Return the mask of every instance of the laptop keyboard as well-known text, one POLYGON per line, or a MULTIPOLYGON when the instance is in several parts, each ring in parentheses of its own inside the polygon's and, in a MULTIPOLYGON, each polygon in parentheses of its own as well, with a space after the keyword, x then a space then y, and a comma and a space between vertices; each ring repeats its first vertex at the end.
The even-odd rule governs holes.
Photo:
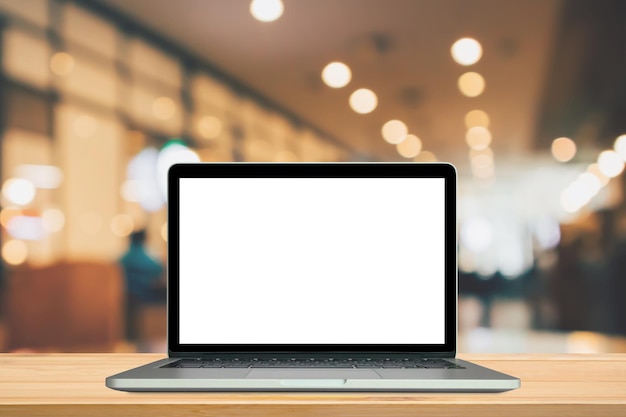
POLYGON ((262 359, 258 358, 246 359, 225 359, 216 358, 212 359, 180 359, 161 367, 163 368, 297 368, 372 368, 395 369, 463 369, 464 368, 452 362, 442 359, 411 359, 407 358, 401 359, 343 359, 339 360, 335 359, 321 359, 311 358, 307 359, 295 358, 278 358, 262 359))

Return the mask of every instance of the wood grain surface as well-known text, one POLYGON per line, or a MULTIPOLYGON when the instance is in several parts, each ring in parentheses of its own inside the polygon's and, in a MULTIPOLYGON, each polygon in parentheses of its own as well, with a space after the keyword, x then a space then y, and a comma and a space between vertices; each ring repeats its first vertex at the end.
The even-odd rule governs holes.
POLYGON ((0 354, 0 416, 217 416, 221 417, 238 416, 352 416, 482 416, 514 417, 519 416, 626 416, 626 354, 594 355, 460 355, 461 358, 522 378, 522 387, 517 390, 496 394, 394 393, 130 393, 111 390, 104 386, 104 377, 162 358, 163 354, 0 354))

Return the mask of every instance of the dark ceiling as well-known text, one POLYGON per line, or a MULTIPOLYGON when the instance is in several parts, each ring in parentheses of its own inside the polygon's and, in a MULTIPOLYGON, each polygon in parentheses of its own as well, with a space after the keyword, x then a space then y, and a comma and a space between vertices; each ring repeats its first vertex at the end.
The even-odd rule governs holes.
POLYGON ((255 21, 248 12, 249 0, 87 0, 93 4, 138 23, 158 38, 201 59, 240 85, 340 141, 361 157, 380 160, 401 160, 394 148, 381 139, 380 128, 387 119, 398 118, 404 120, 411 131, 421 137, 425 148, 461 166, 468 160, 463 117, 470 109, 479 108, 490 114, 496 160, 507 161, 546 152, 555 137, 570 136, 590 152, 579 154, 583 158, 611 145, 616 135, 626 132, 626 0, 285 0, 285 14, 277 21, 269 24, 255 21), (462 36, 472 36, 482 42, 484 53, 482 60, 472 67, 462 67, 452 61, 449 50, 452 43, 462 36), (344 89, 334 90, 322 85, 319 75, 324 65, 333 60, 343 60, 353 68, 353 82, 344 89), (379 107, 370 115, 357 115, 348 108, 349 93, 360 87, 372 88, 379 96, 379 107), (476 98, 463 97, 457 89, 456 80, 464 71, 478 71, 486 78, 487 87, 484 94, 476 98))
POLYGON ((562 9, 558 32, 541 103, 538 109, 538 121, 536 139, 538 148, 547 149, 556 136, 568 136, 576 140, 579 146, 591 148, 610 148, 617 136, 626 133, 626 2, 621 0, 567 0, 562 9))

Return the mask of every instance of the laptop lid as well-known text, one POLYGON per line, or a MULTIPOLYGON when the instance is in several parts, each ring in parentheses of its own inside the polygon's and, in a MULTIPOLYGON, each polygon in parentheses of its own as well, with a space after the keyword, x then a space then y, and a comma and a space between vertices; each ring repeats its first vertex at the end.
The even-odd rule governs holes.
POLYGON ((457 274, 456 251, 456 171, 451 164, 387 163, 211 163, 174 165, 168 173, 168 350, 171 357, 198 357, 215 354, 259 355, 263 353, 273 354, 364 355, 421 354, 425 356, 454 356, 456 348, 456 296, 457 274))

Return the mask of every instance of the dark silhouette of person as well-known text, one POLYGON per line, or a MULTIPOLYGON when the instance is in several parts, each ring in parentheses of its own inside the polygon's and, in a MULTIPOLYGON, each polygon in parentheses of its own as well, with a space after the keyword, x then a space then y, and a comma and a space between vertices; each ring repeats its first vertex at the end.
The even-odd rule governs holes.
POLYGON ((147 235, 144 229, 133 232, 130 236, 129 248, 119 261, 125 278, 126 288, 126 336, 128 340, 136 340, 138 336, 137 321, 137 316, 142 305, 151 304, 164 304, 166 300, 166 287, 164 277, 164 265, 149 254, 145 246, 147 235))

